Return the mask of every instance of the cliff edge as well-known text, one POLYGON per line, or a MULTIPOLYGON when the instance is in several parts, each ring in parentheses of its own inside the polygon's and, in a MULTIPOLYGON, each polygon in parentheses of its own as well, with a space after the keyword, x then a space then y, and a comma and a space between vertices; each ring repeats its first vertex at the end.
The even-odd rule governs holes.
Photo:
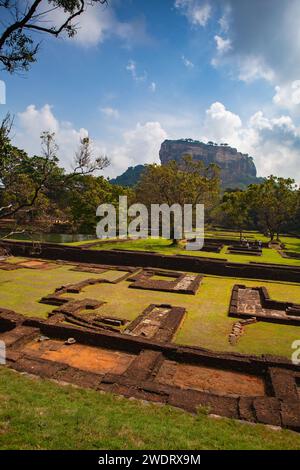
POLYGON ((172 160, 179 162, 183 156, 187 154, 192 156, 196 160, 202 160, 206 166, 213 163, 217 164, 221 170, 221 181, 224 188, 230 187, 233 188, 238 187, 242 188, 247 186, 252 183, 256 183, 261 182, 261 178, 258 178, 256 168, 253 159, 248 154, 244 154, 231 147, 226 144, 219 145, 211 143, 206 144, 202 142, 189 139, 181 139, 179 140, 165 140, 161 145, 159 153, 160 160, 162 165, 166 164, 172 160))

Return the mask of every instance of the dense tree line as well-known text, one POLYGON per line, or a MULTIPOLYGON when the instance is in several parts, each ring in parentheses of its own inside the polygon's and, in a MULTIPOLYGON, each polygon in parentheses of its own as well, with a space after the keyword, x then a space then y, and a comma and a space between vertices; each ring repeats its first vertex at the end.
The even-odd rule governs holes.
POLYGON ((280 241, 280 234, 287 232, 300 232, 300 191, 293 179, 278 177, 271 175, 261 183, 249 185, 246 190, 227 191, 223 196, 221 203, 216 210, 215 221, 226 227, 234 228, 240 232, 242 238, 242 232, 247 229, 255 229, 260 231, 270 238, 270 241, 280 241))
POLYGON ((59 149, 55 139, 55 135, 48 132, 41 133, 41 155, 30 157, 25 151, 18 148, 12 144, 10 136, 12 121, 8 115, 3 121, 0 130, 0 221, 3 227, 9 228, 9 232, 25 232, 29 233, 49 232, 56 226, 62 231, 66 229, 75 232, 87 232, 92 233, 96 223, 95 215, 97 206, 102 202, 117 202, 119 194, 124 193, 123 188, 111 185, 103 176, 99 176, 99 172, 109 165, 107 156, 95 155, 91 140, 87 137, 81 139, 78 149, 74 156, 72 171, 67 172, 59 164, 59 149))
MULTIPOLYGON (((54 134, 47 132, 41 133, 41 155, 30 156, 12 144, 10 134, 13 121, 7 116, 0 127, 0 223, 8 232, 26 232, 30 234, 54 231, 80 233, 94 233, 97 222, 96 209, 102 203, 112 203, 117 207, 120 195, 128 195, 130 204, 134 202, 143 203, 149 210, 151 204, 183 205, 188 204, 204 204, 206 225, 218 225, 239 230, 241 238, 244 230, 256 229, 268 235, 271 241, 278 240, 283 232, 295 232, 300 230, 300 192, 293 179, 270 176, 260 184, 252 184, 245 190, 228 190, 222 194, 220 184, 220 169, 215 165, 206 166, 200 161, 193 161, 190 156, 185 156, 180 166, 174 160, 165 165, 146 165, 138 184, 132 190, 111 183, 98 173, 110 164, 106 156, 96 155, 89 137, 82 138, 74 156, 73 169, 68 172, 59 165, 59 149, 54 134)), ((171 220, 171 237, 175 243, 174 231, 174 220, 171 220)))

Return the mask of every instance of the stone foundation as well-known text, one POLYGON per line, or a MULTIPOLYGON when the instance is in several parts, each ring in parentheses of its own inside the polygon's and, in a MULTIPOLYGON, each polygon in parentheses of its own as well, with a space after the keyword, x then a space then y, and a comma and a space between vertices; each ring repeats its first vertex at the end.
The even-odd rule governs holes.
MULTIPOLYGON (((65 246, 57 244, 42 243, 40 257, 50 260, 62 260, 71 264, 88 263, 102 265, 103 263, 118 266, 120 265, 127 266, 151 267, 155 269, 169 269, 181 271, 214 275, 258 279, 265 279, 277 281, 300 282, 300 267, 282 265, 275 268, 272 264, 260 263, 230 263, 224 260, 212 259, 207 259, 203 257, 189 256, 168 256, 155 253, 141 253, 137 251, 133 252, 121 250, 100 250, 100 251, 81 249, 77 247, 65 246)), ((30 243, 6 241, 2 244, 13 256, 37 257, 32 251, 30 243)))
POLYGON ((230 316, 245 318, 254 317, 258 320, 276 323, 288 324, 300 326, 300 305, 288 302, 284 302, 276 301, 271 299, 266 288, 264 287, 259 287, 249 288, 243 285, 235 285, 233 288, 231 297, 229 313, 230 316))
POLYGON ((260 357, 235 354, 215 353, 206 349, 185 347, 135 336, 107 331, 95 332, 79 327, 75 328, 62 324, 52 324, 48 321, 27 317, 2 310, 0 314, 0 340, 5 342, 7 350, 7 366, 19 371, 95 389, 151 401, 163 403, 182 408, 187 411, 195 413, 200 406, 207 408, 210 413, 232 418, 284 427, 300 431, 300 400, 298 390, 300 375, 299 369, 290 362, 276 357, 260 357), (71 337, 75 339, 75 344, 66 345, 65 341, 71 337), (50 339, 41 341, 41 337, 46 336, 50 339))
POLYGON ((203 277, 195 274, 174 272, 174 271, 169 272, 151 269, 147 269, 129 278, 128 281, 133 281, 130 288, 153 290, 176 293, 191 294, 195 295, 199 287, 203 277), (172 280, 163 280, 164 277, 175 278, 172 280), (160 277, 163 279, 155 279, 155 275, 160 277))

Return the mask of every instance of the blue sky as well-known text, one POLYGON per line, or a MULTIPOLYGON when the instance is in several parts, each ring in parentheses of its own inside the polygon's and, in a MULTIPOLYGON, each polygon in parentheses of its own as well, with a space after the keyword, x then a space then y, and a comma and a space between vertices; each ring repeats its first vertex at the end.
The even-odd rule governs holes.
MULTIPOLYGON (((111 159, 111 164, 104 174, 111 176, 122 173, 129 165, 157 162, 160 144, 166 138, 192 137, 206 141, 226 142, 253 156, 260 175, 276 174, 300 179, 299 151, 300 145, 299 113, 300 99, 300 38, 298 22, 300 7, 299 0, 172 0, 109 0, 108 7, 99 5, 88 9, 80 19, 78 33, 75 39, 40 37, 42 41, 38 59, 29 72, 12 76, 1 71, 1 79, 5 81, 7 90, 7 104, 0 107, 2 116, 8 111, 15 115, 14 141, 31 154, 39 152, 39 135, 44 130, 54 131, 57 136, 62 164, 69 168, 80 137, 88 132, 93 140, 95 152, 107 154, 111 159)), ((53 21, 59 23, 63 17, 56 15, 53 21)))

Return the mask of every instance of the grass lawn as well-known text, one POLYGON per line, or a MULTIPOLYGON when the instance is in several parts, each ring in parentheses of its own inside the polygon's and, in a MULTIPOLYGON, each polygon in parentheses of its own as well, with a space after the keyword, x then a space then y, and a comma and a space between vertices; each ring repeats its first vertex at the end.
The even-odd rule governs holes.
POLYGON ((173 305, 185 307, 187 311, 185 319, 174 341, 180 344, 189 345, 195 345, 206 348, 221 351, 233 351, 251 354, 275 354, 290 358, 292 351, 291 346, 292 342, 300 338, 300 327, 260 322, 246 327, 245 334, 241 338, 236 346, 231 346, 228 341, 228 336, 235 319, 227 316, 232 288, 235 283, 240 283, 252 286, 265 285, 274 299, 281 300, 289 300, 296 303, 300 303, 300 289, 298 285, 291 284, 205 276, 197 295, 191 295, 154 291, 129 289, 127 280, 115 286, 104 284, 100 287, 96 285, 87 288, 79 294, 78 298, 88 297, 106 301, 100 310, 103 314, 120 316, 132 320, 151 303, 169 303, 173 305))
MULTIPOLYGON (((227 253, 228 246, 225 246, 220 253, 213 253, 197 251, 187 251, 181 247, 171 246, 169 240, 163 239, 147 239, 116 243, 114 238, 100 241, 97 238, 74 242, 62 243, 68 246, 79 246, 91 243, 96 245, 88 249, 103 250, 117 249, 138 250, 148 250, 165 254, 182 254, 196 256, 215 258, 225 258, 231 262, 248 262, 252 261, 259 262, 280 264, 300 266, 300 260, 283 258, 279 254, 275 249, 263 249, 263 255, 259 257, 253 256, 239 255, 227 253)), ((205 238, 229 238, 239 240, 239 232, 228 230, 205 230, 205 238)), ((281 240, 285 245, 285 250, 300 253, 300 238, 286 236, 282 236, 281 240)), ((242 235, 251 241, 260 240, 264 242, 268 242, 269 238, 262 234, 256 231, 245 231, 242 235)))
POLYGON ((246 255, 232 254, 227 252, 228 246, 224 246, 220 253, 213 253, 190 251, 182 251, 179 253, 194 256, 200 256, 214 258, 219 258, 226 259, 230 262, 235 263, 250 263, 248 262, 265 263, 280 264, 285 265, 300 266, 300 260, 284 258, 274 249, 267 248, 263 248, 262 252, 262 256, 254 256, 246 255))
POLYGON ((300 435, 288 430, 275 431, 262 425, 250 425, 227 419, 213 419, 201 413, 194 416, 172 407, 134 401, 110 394, 66 386, 62 387, 48 380, 32 379, 9 370, 2 366, 0 370, 0 449, 31 449, 35 450, 50 449, 87 449, 96 450, 163 449, 178 450, 185 449, 198 450, 211 449, 215 450, 228 449, 265 449, 269 450, 284 449, 300 450, 300 435))
MULTIPOLYGON (((76 272, 70 270, 71 266, 62 266, 57 268, 48 270, 20 269, 13 271, 4 271, 0 270, 0 307, 11 309, 28 316, 38 316, 46 318, 48 313, 55 307, 39 303, 40 298, 54 292, 55 289, 65 284, 76 283, 96 276, 89 273, 76 272)), ((114 271, 108 271, 100 276, 112 280, 117 277, 119 277, 122 273, 114 271)), ((10 261, 13 262, 20 261, 21 258, 11 258, 10 261)))
MULTIPOLYGON (((252 256, 227 253, 228 246, 224 246, 220 253, 214 253, 202 251, 190 251, 186 250, 181 246, 172 246, 169 240, 160 238, 158 239, 148 239, 133 240, 117 243, 109 241, 103 241, 99 243, 99 240, 94 241, 95 245, 89 248, 93 250, 109 250, 114 249, 150 251, 161 253, 167 255, 173 255, 180 254, 194 256, 206 257, 220 259, 226 259, 231 262, 244 263, 253 262, 269 263, 287 265, 300 266, 300 260, 284 258, 274 249, 264 248, 262 256, 252 256)), ((300 239, 286 237, 282 237, 282 241, 286 243, 287 250, 300 252, 300 239)), ((77 246, 83 243, 78 242, 77 246)), ((257 234, 256 238, 260 238, 257 234)), ((220 236, 215 234, 215 236, 220 236)))
MULTIPOLYGON (((236 282, 251 286, 265 285, 268 289, 272 298, 279 300, 287 300, 300 304, 300 290, 299 285, 286 283, 237 279, 222 277, 205 276, 196 296, 183 294, 135 289, 130 289, 128 281, 123 281, 117 285, 107 284, 101 284, 87 287, 79 294, 65 294, 76 299, 87 298, 102 300, 106 302, 99 310, 101 314, 118 316, 132 320, 151 303, 170 303, 175 306, 186 307, 187 315, 175 339, 177 343, 188 345, 195 345, 219 351, 234 351, 251 354, 263 354, 267 353, 285 356, 289 358, 292 352, 291 345, 293 341, 300 338, 300 328, 296 326, 283 325, 260 322, 246 327, 246 331, 236 346, 230 346, 228 338, 234 319, 227 316, 232 287, 236 282)), ((45 317, 55 307, 38 303, 40 298, 51 293, 61 285, 80 281, 89 278, 98 277, 112 279, 122 276, 125 272, 108 271, 99 275, 70 271, 71 266, 62 266, 52 270, 39 270, 21 269, 14 271, 0 271, 0 306, 6 308, 14 310, 25 315, 45 317)))

